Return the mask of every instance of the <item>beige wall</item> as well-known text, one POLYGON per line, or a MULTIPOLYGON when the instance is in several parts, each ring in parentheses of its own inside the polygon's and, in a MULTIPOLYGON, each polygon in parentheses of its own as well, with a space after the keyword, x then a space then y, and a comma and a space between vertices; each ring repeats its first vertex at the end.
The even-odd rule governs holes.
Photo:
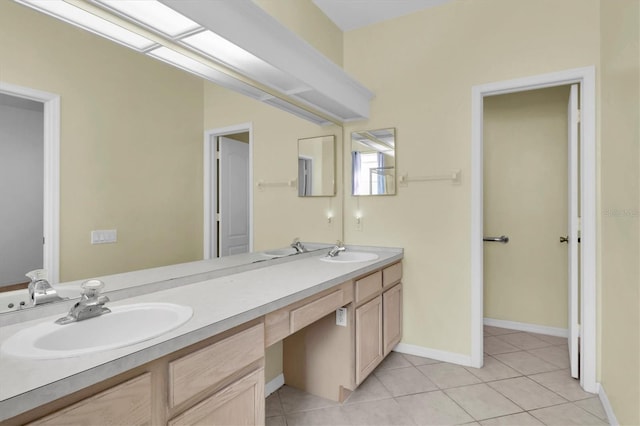
POLYGON ((201 80, 90 33, 80 30, 10 1, 0 1, 0 81, 55 93, 61 95, 60 200, 60 234, 61 280, 71 280, 194 260, 202 258, 202 136, 203 84, 201 80), (90 230, 115 228, 118 232, 117 244, 90 245, 90 230))
POLYGON ((484 204, 484 234, 488 236, 507 235, 510 239, 508 244, 484 243, 484 317, 568 329, 568 246, 559 242, 559 237, 568 234, 568 217, 567 140, 569 85, 560 87, 489 97, 484 99, 483 144, 484 178, 483 184, 484 204))
POLYGON ((456 186, 446 182, 417 182, 398 188, 398 195, 390 197, 345 197, 345 240, 350 243, 393 245, 405 247, 404 343, 466 355, 471 353, 470 302, 470 224, 471 90, 474 85, 572 68, 599 64, 599 2, 595 0, 539 0, 533 1, 487 0, 483 1, 457 1, 383 23, 345 33, 345 69, 376 94, 369 121, 347 125, 346 131, 392 127, 397 127, 397 172, 415 176, 438 175, 458 168, 462 170, 462 183, 456 186), (362 231, 357 231, 353 218, 358 205, 363 215, 362 231))
POLYGON ((640 121, 640 53, 639 49, 640 31, 640 3, 636 0, 603 0, 601 4, 601 124, 601 212, 601 239, 600 254, 601 258, 600 319, 600 381, 607 394, 619 423, 625 425, 636 425, 640 424, 640 256, 640 121))

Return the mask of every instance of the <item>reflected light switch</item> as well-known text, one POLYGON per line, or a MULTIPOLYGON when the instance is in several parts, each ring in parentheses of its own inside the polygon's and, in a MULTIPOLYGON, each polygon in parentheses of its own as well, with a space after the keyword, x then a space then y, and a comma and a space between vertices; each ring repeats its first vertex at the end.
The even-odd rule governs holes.
POLYGON ((96 244, 115 243, 117 240, 117 230, 113 229, 114 230, 95 230, 91 231, 91 244, 96 244))

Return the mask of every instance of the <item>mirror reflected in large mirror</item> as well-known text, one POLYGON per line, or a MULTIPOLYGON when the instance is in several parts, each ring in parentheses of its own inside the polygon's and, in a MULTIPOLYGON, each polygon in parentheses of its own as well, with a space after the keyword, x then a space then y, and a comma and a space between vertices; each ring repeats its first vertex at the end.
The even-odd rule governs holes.
POLYGON ((301 139, 298 140, 298 195, 301 197, 320 196, 335 196, 336 192, 335 179, 335 135, 325 136, 301 139))
POLYGON ((357 196, 376 195, 394 195, 396 191, 395 141, 395 128, 385 128, 385 129, 357 131, 351 133, 352 194, 357 196))

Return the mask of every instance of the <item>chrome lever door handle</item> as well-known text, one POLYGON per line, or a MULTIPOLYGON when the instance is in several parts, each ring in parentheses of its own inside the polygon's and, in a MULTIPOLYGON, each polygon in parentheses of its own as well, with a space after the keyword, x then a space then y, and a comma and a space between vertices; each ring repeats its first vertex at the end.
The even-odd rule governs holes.
POLYGON ((498 242, 503 243, 505 244, 509 242, 509 237, 503 235, 499 237, 484 237, 483 240, 485 242, 498 242))

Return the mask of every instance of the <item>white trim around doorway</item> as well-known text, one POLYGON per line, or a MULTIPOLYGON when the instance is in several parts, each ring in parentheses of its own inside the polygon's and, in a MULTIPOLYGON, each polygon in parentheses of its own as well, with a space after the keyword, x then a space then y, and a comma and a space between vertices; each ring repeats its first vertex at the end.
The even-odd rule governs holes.
POLYGON ((597 393, 598 387, 596 380, 596 193, 596 92, 595 67, 591 66, 475 86, 472 89, 471 204, 471 356, 472 366, 480 368, 483 363, 483 97, 580 83, 581 115, 580 127, 581 137, 580 163, 581 171, 580 181, 581 239, 580 270, 581 280, 580 332, 581 372, 580 379, 582 388, 588 392, 597 393))
POLYGON ((253 221, 253 138, 252 122, 246 122, 241 124, 220 128, 205 131, 204 138, 204 194, 203 202, 204 206, 203 243, 203 259, 211 259, 214 255, 215 251, 213 245, 218 238, 214 235, 215 229, 212 225, 215 219, 214 201, 211 196, 213 188, 217 187, 217 168, 213 155, 214 150, 213 143, 217 137, 246 132, 249 133, 249 232, 249 250, 253 251, 254 242, 253 221))
POLYGON ((59 246, 60 242, 59 228, 60 216, 59 208, 60 204, 60 122, 61 116, 59 95, 30 88, 16 85, 0 81, 0 93, 16 97, 44 103, 44 178, 43 231, 44 235, 43 254, 43 268, 47 271, 48 281, 55 285, 59 282, 60 264, 59 246))

